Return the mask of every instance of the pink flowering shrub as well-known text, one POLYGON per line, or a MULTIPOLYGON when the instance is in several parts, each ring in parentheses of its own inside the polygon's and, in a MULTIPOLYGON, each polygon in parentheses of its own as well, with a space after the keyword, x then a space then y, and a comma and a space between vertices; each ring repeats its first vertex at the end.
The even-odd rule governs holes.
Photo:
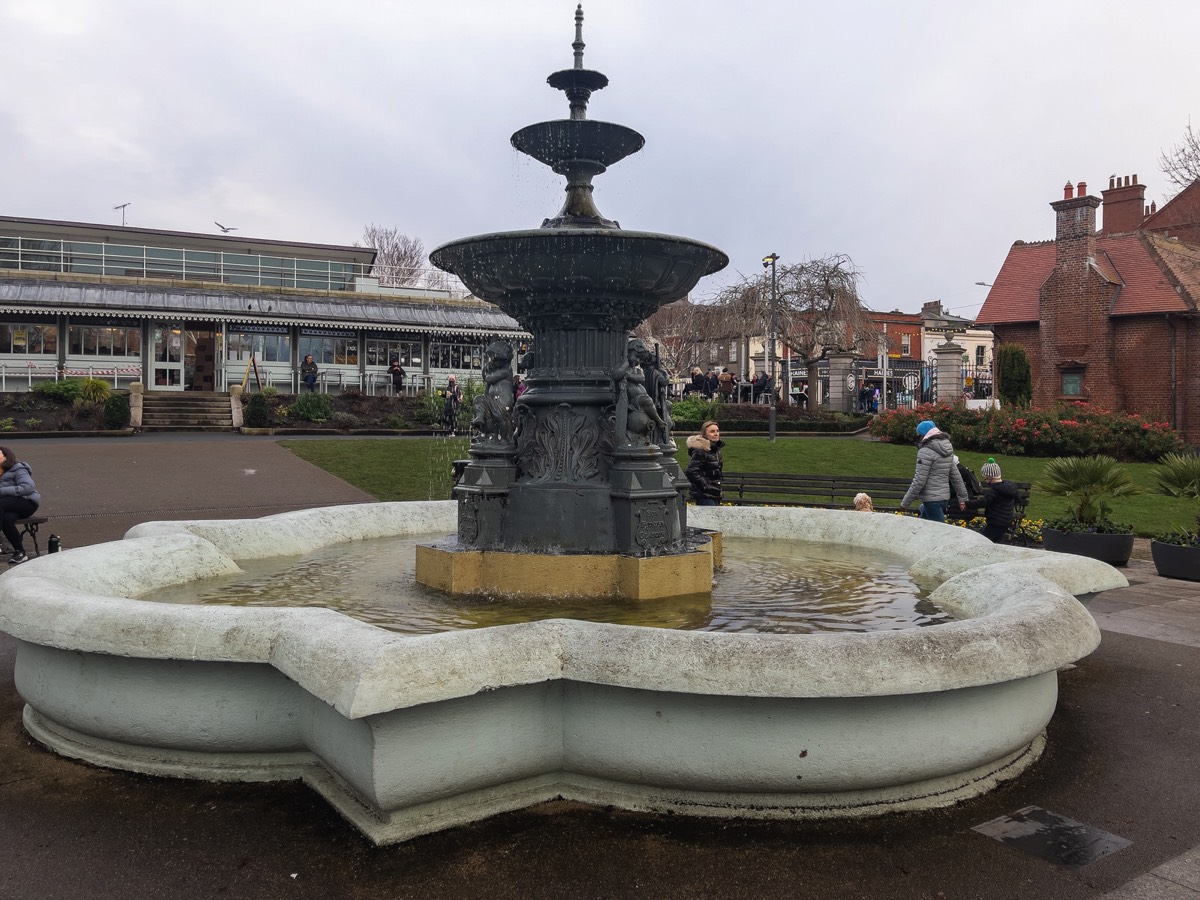
POLYGON ((915 425, 925 419, 931 419, 951 437, 956 449, 1011 455, 1025 455, 1042 457, 1104 455, 1127 461, 1154 461, 1167 453, 1182 450, 1182 438, 1167 423, 1145 419, 1140 415, 1107 412, 1079 403, 1039 410, 1011 408, 971 410, 960 404, 922 404, 914 410, 889 410, 876 417, 870 424, 871 434, 887 442, 910 443, 916 440, 915 425))

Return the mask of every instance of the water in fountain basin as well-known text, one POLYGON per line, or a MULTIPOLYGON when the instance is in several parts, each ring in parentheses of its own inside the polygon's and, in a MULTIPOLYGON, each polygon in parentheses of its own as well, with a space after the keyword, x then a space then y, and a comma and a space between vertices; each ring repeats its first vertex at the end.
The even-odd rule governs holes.
POLYGON ((432 541, 429 535, 341 544, 303 556, 239 562, 245 573, 190 583, 154 592, 143 599, 165 602, 263 606, 326 607, 389 630, 410 635, 500 625, 551 618, 566 618, 664 628, 751 633, 797 633, 891 630, 936 624, 951 618, 927 600, 899 559, 884 552, 824 544, 725 538, 725 570, 717 573, 712 594, 651 601, 603 600, 564 597, 544 598, 454 597, 414 582, 415 545, 432 541))

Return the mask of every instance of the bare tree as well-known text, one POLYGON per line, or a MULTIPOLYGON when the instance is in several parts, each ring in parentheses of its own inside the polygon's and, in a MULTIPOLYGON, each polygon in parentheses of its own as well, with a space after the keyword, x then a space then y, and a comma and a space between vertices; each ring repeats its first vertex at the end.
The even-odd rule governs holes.
POLYGON ((365 226, 361 243, 356 242, 354 246, 365 246, 376 250, 376 258, 372 274, 378 277, 381 285, 398 287, 416 284, 421 278, 427 265, 424 245, 420 238, 407 236, 394 227, 387 228, 373 223, 365 226))
POLYGON ((695 303, 687 298, 662 307, 634 329, 634 334, 652 349, 657 343, 662 362, 672 373, 686 377, 692 366, 701 364, 702 352, 712 340, 708 325, 717 311, 714 307, 695 303))
MULTIPOLYGON (((879 330, 871 322, 859 294, 860 271, 847 254, 835 254, 792 264, 777 264, 776 273, 777 328, 779 339, 791 352, 794 359, 813 373, 818 362, 835 352, 846 351, 861 352, 877 344, 880 338, 879 330)), ((723 331, 730 332, 740 326, 743 334, 765 334, 769 329, 771 298, 770 272, 764 275, 747 278, 724 289, 716 301, 726 316, 723 331)))
POLYGON ((1163 151, 1160 155, 1160 168, 1174 186, 1179 190, 1184 189, 1200 178, 1200 132, 1195 131, 1189 121, 1182 140, 1168 151, 1163 151))

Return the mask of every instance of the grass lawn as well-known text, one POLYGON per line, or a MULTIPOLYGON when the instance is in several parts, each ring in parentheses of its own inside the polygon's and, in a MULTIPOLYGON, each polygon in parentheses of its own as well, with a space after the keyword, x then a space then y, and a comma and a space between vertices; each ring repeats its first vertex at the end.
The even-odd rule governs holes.
MULTIPOLYGON (((467 438, 395 438, 372 440, 327 439, 279 442, 282 447, 384 501, 446 499, 450 497, 452 461, 467 458, 467 438)), ((725 466, 727 470, 824 474, 854 474, 911 477, 915 463, 916 447, 840 438, 781 438, 772 444, 763 437, 737 437, 727 440, 725 466)), ((1132 524, 1139 535, 1147 536, 1196 523, 1192 503, 1147 493, 1114 501, 1114 519, 1132 524)), ((997 456, 1005 477, 1010 480, 1036 482, 1047 459, 997 456)), ((1066 512, 1067 500, 1042 494, 1035 487, 1027 515, 1033 519, 1054 517, 1066 512)), ((1126 467, 1136 484, 1148 489, 1153 483, 1153 464, 1129 463, 1126 467)), ((988 455, 966 452, 959 455, 962 461, 977 473, 988 455)), ((680 463, 686 467, 687 455, 680 436, 680 463)))

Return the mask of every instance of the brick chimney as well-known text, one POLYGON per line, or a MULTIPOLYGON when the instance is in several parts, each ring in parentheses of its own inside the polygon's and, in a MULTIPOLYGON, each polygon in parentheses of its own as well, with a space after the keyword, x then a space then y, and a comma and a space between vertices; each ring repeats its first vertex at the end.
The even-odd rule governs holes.
POLYGON ((1085 182, 1080 182, 1073 198, 1070 183, 1064 188, 1064 199, 1050 202, 1056 213, 1056 266, 1074 275, 1081 275, 1088 259, 1096 256, 1096 210, 1102 202, 1099 198, 1087 195, 1087 186, 1085 182))
POLYGON ((1102 233, 1106 235, 1131 232, 1137 229, 1146 216, 1145 195, 1145 185, 1139 184, 1137 174, 1130 176, 1111 176, 1108 190, 1102 191, 1103 203, 1102 233))

